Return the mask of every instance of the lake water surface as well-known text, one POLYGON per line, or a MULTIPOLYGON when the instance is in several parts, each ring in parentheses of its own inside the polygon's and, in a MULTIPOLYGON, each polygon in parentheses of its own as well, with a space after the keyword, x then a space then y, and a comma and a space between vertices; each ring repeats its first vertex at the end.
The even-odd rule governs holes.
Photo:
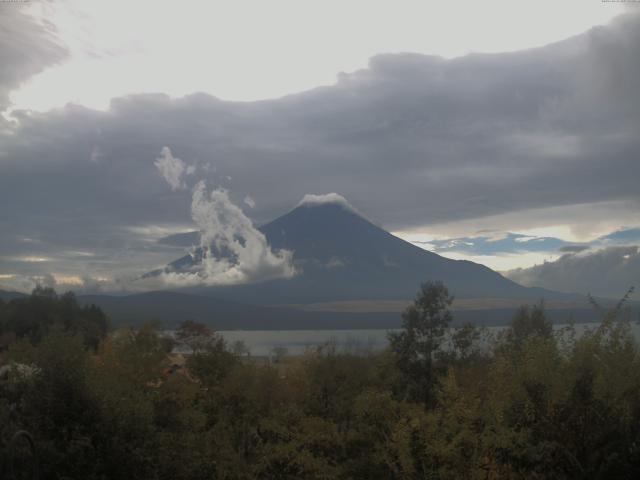
MULTIPOLYGON (((251 355, 258 356, 265 356, 270 354, 274 348, 281 347, 285 348, 290 355, 301 355, 309 348, 331 342, 336 346, 337 351, 357 353, 383 350, 388 344, 387 332, 394 330, 376 329, 370 330, 235 330, 218 332, 230 346, 237 341, 243 341, 250 350, 251 355)), ((575 327, 578 333, 590 328, 594 328, 599 324, 593 323, 587 324, 576 324, 575 327)), ((485 327, 486 334, 494 335, 507 327, 485 327)), ((633 323, 632 328, 636 339, 640 340, 640 325, 633 323)), ((554 325, 554 329, 560 329, 568 325, 554 325)))

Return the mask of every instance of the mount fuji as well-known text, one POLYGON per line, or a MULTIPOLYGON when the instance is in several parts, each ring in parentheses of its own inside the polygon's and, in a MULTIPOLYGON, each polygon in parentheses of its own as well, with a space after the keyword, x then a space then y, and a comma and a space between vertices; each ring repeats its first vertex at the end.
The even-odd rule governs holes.
MULTIPOLYGON (((395 300, 412 298, 422 282, 429 280, 442 280, 456 298, 492 298, 523 299, 558 298, 559 294, 541 289, 523 287, 483 265, 468 261, 449 259, 418 247, 395 236, 363 217, 343 197, 332 193, 323 201, 304 201, 291 211, 259 228, 266 238, 270 247, 275 250, 288 250, 293 252, 293 261, 298 274, 291 278, 270 280, 257 283, 227 286, 190 287, 183 291, 227 299, 268 305, 297 304, 359 300, 395 300)), ((161 269, 146 275, 152 276, 167 272, 187 272, 196 268, 202 260, 202 250, 195 246, 192 253, 180 258, 161 269)), ((191 232, 166 237, 160 241, 169 245, 188 247, 199 245, 199 232, 191 232)))
MULTIPOLYGON (((187 318, 200 321, 219 329, 356 329, 395 328, 400 325, 400 312, 409 304, 423 281, 442 280, 456 298, 452 306, 455 324, 467 321, 492 325, 506 325, 520 305, 545 299, 548 317, 555 322, 565 322, 572 318, 593 322, 598 318, 583 296, 521 286, 485 266, 470 261, 452 260, 422 249, 393 235, 364 217, 341 196, 332 194, 324 196, 308 196, 296 207, 282 216, 258 228, 272 251, 289 250, 296 273, 293 277, 224 286, 191 286, 123 296, 93 295, 79 296, 80 301, 101 306, 116 323, 136 324, 155 318, 170 327, 187 318)), ((152 279, 173 273, 190 275, 202 269, 205 255, 223 258, 231 264, 240 261, 230 248, 210 246, 207 253, 200 247, 200 232, 188 232, 162 238, 160 243, 190 250, 189 254, 143 276, 152 279)))

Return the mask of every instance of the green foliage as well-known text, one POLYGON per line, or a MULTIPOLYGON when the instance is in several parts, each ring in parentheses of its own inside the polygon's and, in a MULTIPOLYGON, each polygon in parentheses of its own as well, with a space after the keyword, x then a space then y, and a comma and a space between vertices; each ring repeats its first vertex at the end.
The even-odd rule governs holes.
POLYGON ((206 346, 202 349, 195 350, 193 355, 188 359, 187 365, 190 371, 206 386, 212 386, 216 385, 228 375, 239 362, 236 355, 227 351, 225 343, 221 337, 216 336, 210 338, 206 346))
POLYGON ((88 375, 90 358, 81 336, 65 332, 59 326, 51 328, 36 349, 17 344, 12 356, 20 363, 29 367, 6 387, 12 391, 9 397, 19 398, 19 415, 12 420, 35 435, 40 459, 45 467, 43 471, 45 478, 62 477, 77 477, 87 470, 95 457, 91 437, 95 424, 99 418, 99 412, 88 382, 88 375))
MULTIPOLYGON (((172 341, 159 334, 152 325, 112 332, 95 347, 86 341, 85 332, 58 318, 12 340, 8 355, 10 373, 0 381, 0 460, 5 454, 4 446, 15 430, 28 429, 35 438, 44 479, 304 479, 488 479, 587 479, 636 478, 640 472, 640 353, 628 320, 611 314, 584 332, 575 326, 553 331, 540 306, 521 309, 504 335, 491 339, 470 324, 448 331, 450 298, 442 284, 426 284, 405 315, 405 330, 392 338, 391 348, 378 354, 358 355, 341 353, 329 342, 300 357, 288 356, 273 365, 229 351, 220 336, 193 323, 186 324, 184 339, 204 340, 178 369, 172 341)), ((48 294, 36 299, 59 313, 59 299, 48 294)))
POLYGON ((181 323, 176 332, 176 338, 177 342, 188 347, 192 352, 197 353, 203 349, 207 348, 210 344, 216 341, 215 333, 208 327, 201 323, 196 322, 192 320, 187 320, 182 322, 181 323))
POLYGON ((452 347, 454 355, 462 361, 469 361, 472 357, 477 359, 483 355, 482 346, 481 344, 483 340, 483 331, 476 326, 470 323, 465 323, 465 324, 455 329, 451 336, 452 347))
POLYGON ((533 306, 525 305, 520 307, 513 320, 510 327, 507 332, 508 340, 516 346, 521 346, 524 341, 530 336, 535 335, 545 338, 551 338, 553 331, 552 323, 546 317, 544 310, 544 305, 542 302, 533 306))
POLYGON ((61 327, 66 331, 80 334, 85 344, 95 349, 106 335, 109 326, 107 317, 96 305, 80 306, 71 291, 59 296, 52 288, 37 287, 29 297, 16 299, 4 304, 0 304, 0 334, 11 332, 19 338, 26 338, 33 343, 38 343, 54 325, 61 327))
POLYGON ((421 285, 421 289, 413 304, 408 307, 402 315, 403 321, 402 331, 389 334, 390 348, 395 353, 397 366, 401 372, 405 384, 404 388, 411 399, 422 401, 428 406, 432 405, 435 399, 433 393, 437 379, 434 370, 434 360, 442 345, 446 330, 453 319, 449 309, 453 299, 442 282, 426 282, 421 285))

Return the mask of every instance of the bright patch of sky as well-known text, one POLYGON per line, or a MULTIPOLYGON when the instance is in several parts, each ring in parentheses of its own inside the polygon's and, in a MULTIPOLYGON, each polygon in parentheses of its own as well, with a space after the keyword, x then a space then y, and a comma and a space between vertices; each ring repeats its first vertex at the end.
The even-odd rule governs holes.
POLYGON ((487 232, 477 236, 442 239, 426 237, 414 234, 405 235, 401 237, 417 246, 437 253, 448 258, 459 260, 468 260, 483 264, 495 270, 502 271, 511 270, 517 268, 527 268, 547 262, 554 261, 564 254, 607 247, 633 245, 640 243, 640 228, 627 228, 600 237, 584 243, 569 242, 559 238, 530 236, 507 232, 487 232))
POLYGON ((567 245, 633 244, 639 242, 640 208, 629 201, 612 201, 537 209, 432 225, 394 232, 397 236, 424 248, 452 258, 466 259, 482 263, 493 269, 501 270, 528 267, 558 258, 562 254, 556 250, 567 245), (457 242, 454 248, 443 248, 452 242, 457 242), (510 243, 512 248, 504 248, 501 252, 499 247, 510 243), (464 242, 473 242, 475 248, 471 249, 464 242), (529 252, 521 256, 516 252, 529 252))
POLYGON ((56 3, 34 2, 29 8, 56 26, 61 40, 71 52, 70 59, 33 77, 11 96, 15 109, 47 110, 71 102, 97 109, 107 109, 111 98, 139 92, 161 92, 176 96, 202 91, 227 100, 247 101, 277 97, 335 83, 337 74, 366 67, 369 58, 379 53, 412 52, 438 55, 449 58, 473 52, 495 52, 519 50, 544 45, 582 32, 597 24, 604 24, 624 11, 624 4, 578 0, 538 0, 534 2, 515 2, 511 0, 463 0, 449 2, 349 0, 303 1, 299 0, 183 2, 70 0, 56 3))

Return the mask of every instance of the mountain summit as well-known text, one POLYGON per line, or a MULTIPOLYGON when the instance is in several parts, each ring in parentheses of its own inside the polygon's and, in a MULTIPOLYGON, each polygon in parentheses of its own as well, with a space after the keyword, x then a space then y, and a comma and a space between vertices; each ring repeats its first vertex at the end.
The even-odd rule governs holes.
MULTIPOLYGON (((425 250, 394 236, 366 219, 339 194, 320 195, 308 195, 291 211, 259 228, 274 250, 286 249, 293 252, 293 260, 298 273, 294 278, 272 280, 254 284, 214 287, 192 287, 188 291, 240 301, 264 304, 294 304, 352 300, 406 299, 413 297, 421 282, 428 280, 442 280, 457 298, 538 298, 552 292, 522 287, 482 265, 467 261, 449 259, 425 250)), ((202 260, 197 248, 195 252, 167 265, 165 271, 186 271, 202 260)), ((199 241, 197 232, 166 237, 162 242, 176 245, 197 245, 199 241)))

